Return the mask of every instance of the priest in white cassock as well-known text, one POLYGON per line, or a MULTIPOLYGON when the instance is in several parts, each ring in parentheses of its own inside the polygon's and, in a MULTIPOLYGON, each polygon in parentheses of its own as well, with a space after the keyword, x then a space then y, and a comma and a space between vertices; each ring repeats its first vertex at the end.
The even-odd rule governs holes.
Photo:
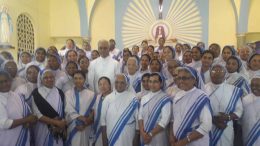
POLYGON ((109 54, 109 42, 106 40, 100 40, 98 43, 98 50, 100 54, 100 57, 94 60, 90 63, 88 77, 89 84, 91 89, 94 90, 95 94, 99 92, 98 85, 98 79, 103 76, 104 76, 108 77, 111 81, 111 83, 114 83, 115 79, 115 75, 120 72, 119 71, 118 62, 112 58, 109 54))
POLYGON ((68 127, 68 129, 67 146, 89 146, 89 139, 91 132, 91 125, 93 124, 94 118, 94 106, 96 99, 94 92, 93 92, 88 89, 84 88, 84 84, 86 79, 85 73, 81 71, 77 71, 76 73, 75 71, 73 78, 75 87, 70 89, 66 92, 65 93, 66 103, 65 108, 66 120, 70 123, 68 127))
POLYGON ((234 137, 233 120, 237 120, 241 117, 243 110, 241 99, 242 94, 242 90, 241 89, 229 84, 225 83, 225 78, 226 72, 225 68, 221 65, 216 64, 212 67, 210 71, 211 81, 213 81, 207 84, 206 85, 206 93, 208 94, 212 108, 213 112, 213 116, 212 139, 212 145, 215 146, 233 146, 234 137))
POLYGON ((159 73, 153 73, 150 75, 149 82, 149 87, 151 92, 144 96, 141 100, 141 104, 139 110, 138 118, 141 138, 141 145, 144 146, 165 146, 169 145, 167 137, 166 128, 169 123, 171 115, 171 99, 163 90, 162 92, 163 86, 163 80, 159 73))
POLYGON ((176 95, 173 100, 172 119, 171 119, 169 139, 171 145, 178 146, 185 146, 183 145, 192 146, 210 146, 210 132, 212 125, 212 117, 210 103, 207 95, 201 89, 197 88, 198 84, 195 82, 199 82, 196 79, 196 70, 186 67, 178 68, 178 74, 176 79, 178 88, 181 89, 176 95))
POLYGON ((252 93, 244 97, 242 101, 243 105, 243 110, 244 108, 242 119, 243 140, 245 146, 259 146, 260 144, 260 75, 256 75, 258 76, 254 76, 251 81, 251 89, 252 93))
POLYGON ((135 95, 135 94, 131 86, 129 86, 129 80, 126 75, 122 74, 118 74, 116 77, 115 86, 115 91, 108 95, 104 100, 101 115, 101 123, 103 130, 102 129, 103 135, 103 146, 128 146, 139 145, 136 143, 138 138, 137 134, 138 124, 137 120, 138 114, 138 108, 139 102, 135 95))

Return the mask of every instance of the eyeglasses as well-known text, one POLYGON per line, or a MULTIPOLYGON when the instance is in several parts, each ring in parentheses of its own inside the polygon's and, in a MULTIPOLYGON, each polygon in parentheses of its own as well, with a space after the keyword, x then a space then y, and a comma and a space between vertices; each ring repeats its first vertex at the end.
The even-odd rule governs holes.
POLYGON ((182 76, 184 77, 177 77, 176 80, 180 81, 181 80, 186 81, 190 79, 192 79, 192 77, 188 77, 182 76))
POLYGON ((222 70, 213 70, 210 72, 214 74, 219 73, 224 73, 226 71, 222 70))

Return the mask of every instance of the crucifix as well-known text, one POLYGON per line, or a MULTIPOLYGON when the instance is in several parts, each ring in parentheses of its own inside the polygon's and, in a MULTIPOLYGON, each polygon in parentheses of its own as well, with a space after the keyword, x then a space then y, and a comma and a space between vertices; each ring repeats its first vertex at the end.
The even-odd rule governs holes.
POLYGON ((163 4, 163 0, 159 0, 159 19, 162 19, 162 15, 163 7, 162 2, 163 4))

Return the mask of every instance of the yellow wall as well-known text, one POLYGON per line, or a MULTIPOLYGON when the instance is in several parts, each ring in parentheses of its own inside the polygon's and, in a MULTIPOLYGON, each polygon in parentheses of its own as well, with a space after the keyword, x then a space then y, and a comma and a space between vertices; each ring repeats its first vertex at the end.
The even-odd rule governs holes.
POLYGON ((210 0, 209 3, 209 33, 208 42, 209 44, 214 43, 219 43, 221 46, 222 47, 225 45, 235 45, 236 47, 236 23, 234 11, 231 4, 230 0, 210 0))
POLYGON ((52 44, 56 46, 58 50, 59 49, 65 45, 66 40, 70 38, 74 40, 79 47, 81 47, 81 43, 82 43, 80 36, 80 18, 78 4, 78 0, 66 0, 66 2, 63 0, 50 0, 50 35, 52 42, 52 44))
MULTIPOLYGON (((260 10, 259 8, 260 4, 260 0, 251 0, 251 2, 249 12, 248 28, 248 32, 260 32, 260 10)), ((257 39, 260 40, 260 38, 257 39)))
POLYGON ((103 39, 107 39, 114 38, 115 36, 115 0, 99 0, 93 12, 92 19, 91 18, 90 23, 91 29, 90 27, 91 39, 90 37, 91 41, 92 48, 96 49, 98 40, 103 39))
POLYGON ((31 20, 33 24, 35 32, 35 47, 42 46, 47 48, 50 44, 50 40, 49 35, 50 37, 49 17, 49 0, 0 0, 0 5, 5 5, 9 10, 8 12, 12 19, 12 20, 14 31, 11 38, 11 45, 15 46, 15 49, 10 50, 10 51, 16 59, 17 55, 17 34, 16 21, 19 15, 23 13, 27 14, 31 20))
POLYGON ((50 2, 50 27, 51 37, 71 36, 80 36, 80 20, 79 13, 78 4, 77 0, 49 0, 50 2))

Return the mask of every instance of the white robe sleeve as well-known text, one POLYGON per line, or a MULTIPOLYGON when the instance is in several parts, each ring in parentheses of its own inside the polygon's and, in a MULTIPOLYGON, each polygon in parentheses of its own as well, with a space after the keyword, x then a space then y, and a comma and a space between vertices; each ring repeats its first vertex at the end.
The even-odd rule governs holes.
POLYGON ((136 109, 134 114, 136 125, 136 130, 139 130, 139 126, 138 119, 139 121, 138 114, 138 109, 136 109))
POLYGON ((94 68, 95 64, 94 66, 95 62, 92 61, 90 64, 89 68, 88 69, 88 80, 87 78, 89 85, 89 87, 93 92, 95 88, 95 83, 94 85, 95 79, 95 69, 94 68))
POLYGON ((212 118, 211 113, 208 107, 206 106, 204 106, 200 114, 199 119, 200 126, 196 129, 196 131, 203 135, 204 135, 208 134, 212 127, 212 118))
POLYGON ((8 115, 6 109, 2 103, 0 103, 0 112, 1 110, 0 115, 0 130, 5 130, 10 128, 13 122, 13 120, 8 118, 8 115))
POLYGON ((65 97, 66 101, 65 106, 65 110, 66 118, 68 121, 69 122, 70 122, 79 117, 80 116, 75 109, 75 101, 73 100, 74 96, 71 95, 70 92, 71 91, 67 92, 66 91, 65 97))
POLYGON ((243 106, 240 96, 239 99, 238 99, 234 113, 235 114, 240 118, 242 116, 243 112, 243 106))
POLYGON ((103 102, 103 104, 101 110, 101 115, 100 120, 101 126, 106 126, 106 116, 109 104, 109 100, 108 97, 106 97, 103 102))
POLYGON ((56 82, 55 86, 60 89, 62 90, 63 84, 63 80, 64 80, 62 76, 61 78, 59 78, 56 82))
POLYGON ((32 110, 34 114, 35 115, 39 118, 38 119, 42 117, 43 116, 41 112, 39 110, 36 104, 35 103, 33 96, 32 99, 32 110))
POLYGON ((169 102, 165 104, 162 108, 161 114, 161 118, 159 120, 158 125, 159 125, 163 128, 165 128, 168 124, 170 120, 171 116, 171 103, 169 102))
POLYGON ((115 73, 116 74, 120 74, 121 70, 120 67, 121 69, 119 62, 116 62, 115 73))
POLYGON ((143 113, 142 115, 143 111, 143 104, 142 99, 140 105, 140 106, 138 114, 138 120, 143 120, 143 113))

